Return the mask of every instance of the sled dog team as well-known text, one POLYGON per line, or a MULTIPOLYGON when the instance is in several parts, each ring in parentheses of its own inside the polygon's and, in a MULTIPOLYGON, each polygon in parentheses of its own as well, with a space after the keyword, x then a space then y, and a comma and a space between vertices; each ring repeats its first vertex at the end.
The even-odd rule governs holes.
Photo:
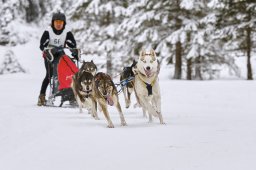
MULTIPOLYGON (((152 116, 159 118, 160 124, 164 124, 164 123, 161 111, 161 99, 159 83, 158 76, 160 69, 160 67, 154 50, 147 51, 143 50, 140 54, 138 61, 133 63, 130 67, 125 67, 120 77, 120 83, 125 82, 123 86, 121 86, 125 98, 126 108, 129 108, 131 102, 130 99, 131 94, 134 92, 137 100, 137 105, 142 108, 144 117, 148 112, 149 122, 152 122, 152 116), (132 77, 132 79, 128 82, 125 81, 132 77)), ((119 102, 118 92, 116 87, 112 79, 108 74, 101 72, 95 73, 97 72, 97 68, 93 61, 90 62, 83 62, 83 64, 77 73, 73 77, 71 86, 74 93, 75 98, 78 104, 80 113, 82 113, 82 109, 86 108, 93 118, 97 120, 99 119, 97 112, 97 110, 102 111, 106 119, 109 128, 115 128, 111 120, 110 115, 108 111, 108 105, 116 107, 118 111, 120 118, 122 127, 127 125, 119 102)))

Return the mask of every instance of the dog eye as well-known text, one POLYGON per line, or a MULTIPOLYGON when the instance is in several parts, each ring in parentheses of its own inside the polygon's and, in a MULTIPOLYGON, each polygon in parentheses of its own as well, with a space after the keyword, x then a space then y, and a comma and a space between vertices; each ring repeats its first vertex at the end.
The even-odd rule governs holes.
POLYGON ((146 60, 145 59, 141 59, 142 62, 146 63, 146 60))

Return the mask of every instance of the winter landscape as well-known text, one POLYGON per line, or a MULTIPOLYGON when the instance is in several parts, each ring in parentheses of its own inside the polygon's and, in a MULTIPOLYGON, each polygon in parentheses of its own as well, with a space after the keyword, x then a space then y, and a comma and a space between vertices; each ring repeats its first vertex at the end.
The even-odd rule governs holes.
MULTIPOLYGON (((43 15, 42 9, 38 17, 42 17, 42 21, 35 23, 27 23, 20 18, 13 20, 5 27, 1 27, 0 36, 2 41, 0 47, 0 170, 100 170, 104 169, 121 170, 128 170, 132 169, 147 170, 254 170, 256 166, 255 160, 256 154, 256 117, 255 113, 256 85, 256 80, 248 80, 247 52, 238 57, 239 52, 225 49, 229 46, 236 49, 237 45, 241 41, 223 42, 223 48, 217 50, 218 61, 212 60, 211 43, 216 49, 219 38, 209 42, 205 39, 200 39, 200 33, 191 35, 196 42, 192 42, 183 55, 181 75, 177 74, 176 65, 177 58, 173 57, 173 63, 170 63, 170 53, 177 54, 166 46, 163 41, 155 48, 161 62, 161 69, 159 77, 161 91, 162 111, 165 124, 161 125, 155 117, 153 123, 148 123, 148 118, 144 118, 141 109, 132 107, 137 102, 133 93, 132 98, 132 106, 126 110, 123 94, 119 96, 123 112, 128 126, 121 126, 118 113, 114 107, 109 107, 111 118, 116 128, 108 128, 103 113, 98 113, 100 120, 94 120, 86 111, 79 113, 79 108, 37 107, 37 101, 42 81, 45 75, 42 53, 39 48, 40 37, 45 27, 49 24, 50 16, 43 15), (203 52, 206 57, 198 64, 194 63, 191 75, 192 81, 188 79, 187 73, 188 58, 196 59, 197 46, 208 48, 203 52), (196 71, 199 65, 202 71, 199 77, 196 71), (9 31, 9 39, 5 39, 7 34, 2 30, 9 31), (220 53, 227 57, 220 58, 220 53), (218 74, 211 74, 213 69, 218 74), (226 64, 218 64, 222 60, 226 64), (4 43, 4 38, 8 43, 4 43)), ((129 50, 136 47, 138 42, 144 42, 146 47, 162 38, 162 32, 155 32, 155 39, 147 42, 148 38, 136 37, 133 43, 132 36, 125 42, 118 41, 117 46, 113 45, 116 38, 102 41, 98 47, 96 41, 88 44, 80 39, 88 36, 89 32, 79 32, 79 24, 84 24, 82 20, 71 19, 77 15, 73 10, 79 11, 81 4, 90 2, 81 0, 74 3, 67 1, 63 4, 58 0, 54 5, 52 1, 44 1, 43 6, 49 4, 45 11, 54 11, 57 7, 65 10, 70 2, 72 9, 66 12, 78 40, 78 46, 85 51, 81 59, 87 61, 94 60, 100 71, 111 69, 113 75, 118 75, 120 67, 130 65, 132 59, 138 57, 135 51, 129 50), (110 52, 113 62, 113 68, 106 68, 106 58, 110 52), (130 58, 124 59, 122 54, 126 54, 130 58), (125 48, 124 44, 130 47, 125 48)), ((39 6, 43 4, 38 1, 21 1, 13 0, 8 2, 1 1, 0 13, 3 18, 10 18, 9 14, 16 15, 23 12, 9 13, 4 10, 16 3, 20 5, 33 2, 39 6)), ((252 78, 256 77, 255 39, 255 24, 251 35, 252 39, 251 56, 252 78)), ((194 1, 181 1, 181 7, 191 11, 196 6, 194 1)), ((131 7, 141 7, 143 3, 148 4, 148 1, 127 1, 131 7)), ((112 34, 113 28, 118 23, 113 23, 98 35, 112 34)), ((184 38, 182 31, 178 31, 169 38, 171 44, 176 43, 175 38, 176 34, 184 38)), ((121 26, 136 27, 135 20, 127 20, 121 26)), ((91 1, 94 8, 97 3, 108 4, 106 1, 91 1)), ((213 6, 218 0, 207 1, 213 6)), ((138 19, 141 13, 137 12, 133 14, 138 19)), ((253 17, 247 24, 256 22, 253 17)), ((247 5, 256 8, 254 3, 247 5)), ((87 41, 92 41, 93 37, 89 37, 87 41)), ((113 80, 118 83, 118 76, 113 80)), ((1 26, 5 23, 2 18, 1 26)), ((188 23, 184 22, 184 28, 188 23)), ((98 31, 96 25, 94 31, 98 31)), ((145 28, 139 31, 145 32, 145 28)), ((95 36, 95 32, 90 33, 95 36)))

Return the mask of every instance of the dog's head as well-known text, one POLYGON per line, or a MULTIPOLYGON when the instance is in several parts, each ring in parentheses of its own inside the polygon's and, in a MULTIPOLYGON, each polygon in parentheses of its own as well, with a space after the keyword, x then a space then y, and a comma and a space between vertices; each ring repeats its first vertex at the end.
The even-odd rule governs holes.
POLYGON ((123 70, 123 72, 121 74, 120 80, 126 79, 130 77, 133 77, 134 75, 133 68, 137 63, 134 59, 132 65, 128 67, 124 67, 123 70))
POLYGON ((79 80, 81 87, 81 89, 80 89, 82 92, 89 93, 92 91, 92 85, 94 76, 89 72, 83 72, 81 76, 80 75, 79 80))
POLYGON ((157 72, 158 66, 158 64, 155 52, 152 48, 150 51, 151 52, 145 52, 147 51, 143 50, 142 51, 140 54, 139 59, 137 64, 137 68, 139 72, 140 72, 148 77, 150 77, 157 72))
POLYGON ((89 72, 93 74, 94 75, 95 75, 97 70, 97 67, 94 63, 92 59, 90 62, 87 62, 83 61, 83 63, 80 69, 83 71, 89 72))
POLYGON ((105 97, 112 95, 114 88, 114 84, 110 76, 104 73, 97 73, 95 76, 95 80, 96 86, 100 93, 105 97))

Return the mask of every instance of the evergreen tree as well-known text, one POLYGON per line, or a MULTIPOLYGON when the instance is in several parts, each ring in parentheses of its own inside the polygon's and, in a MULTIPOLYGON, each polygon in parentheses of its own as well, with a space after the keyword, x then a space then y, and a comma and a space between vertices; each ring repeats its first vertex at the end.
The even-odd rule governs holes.
POLYGON ((78 38, 79 43, 83 49, 84 53, 102 57, 106 59, 106 63, 102 64, 106 66, 108 74, 113 75, 114 69, 120 66, 121 61, 124 56, 121 49, 123 41, 120 37, 121 37, 116 30, 117 26, 121 23, 122 19, 124 16, 124 9, 127 5, 126 6, 126 1, 104 0, 94 0, 90 1, 81 1, 73 6, 73 10, 70 11, 72 20, 75 21, 74 27, 74 31, 78 38))
POLYGON ((256 39, 252 37, 254 33, 255 35, 255 31, 256 3, 249 0, 238 0, 234 1, 230 0, 222 0, 217 7, 220 11, 218 17, 218 21, 217 25, 219 30, 220 37, 224 43, 226 49, 230 52, 240 54, 245 54, 247 58, 247 80, 253 80, 253 75, 251 63, 251 57, 253 49, 253 43, 256 39))

